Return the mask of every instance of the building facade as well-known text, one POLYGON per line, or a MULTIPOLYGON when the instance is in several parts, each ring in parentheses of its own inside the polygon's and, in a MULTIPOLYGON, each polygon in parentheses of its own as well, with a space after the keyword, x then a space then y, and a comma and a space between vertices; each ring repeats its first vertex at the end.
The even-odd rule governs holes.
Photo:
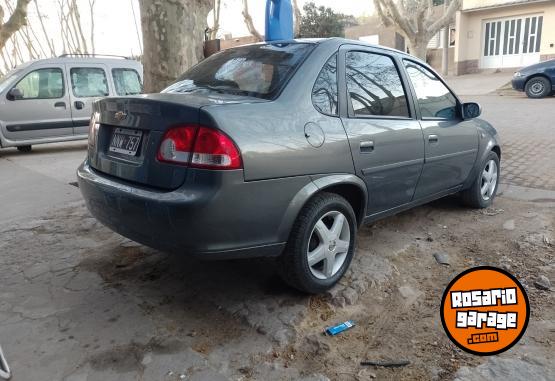
POLYGON ((549 59, 555 58, 555 0, 463 0, 462 9, 457 13, 455 37, 456 42, 454 58, 456 74, 466 74, 488 69, 518 68, 549 59))

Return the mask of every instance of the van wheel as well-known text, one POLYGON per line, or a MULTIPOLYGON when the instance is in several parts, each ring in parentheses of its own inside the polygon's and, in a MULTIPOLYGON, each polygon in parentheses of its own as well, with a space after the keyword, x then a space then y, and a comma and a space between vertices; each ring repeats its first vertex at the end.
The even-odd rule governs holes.
POLYGON ((547 96, 552 93, 552 89, 551 82, 547 78, 541 77, 533 77, 526 83, 525 87, 525 91, 528 97, 533 98, 542 98, 547 96))
POLYGON ((357 230, 356 217, 351 205, 341 196, 331 193, 321 193, 312 198, 301 210, 293 227, 291 235, 284 252, 278 260, 278 272, 285 282, 295 288, 308 293, 321 293, 333 287, 341 278, 348 268, 353 257, 357 230))
POLYGON ((17 149, 18 151, 28 153, 26 152, 31 152, 32 148, 32 146, 30 145, 26 145, 22 146, 18 146, 17 149))
POLYGON ((461 195, 463 203, 474 208, 486 208, 490 206, 495 198, 499 183, 500 169, 500 163, 498 155, 492 151, 487 156, 478 173, 474 182, 471 187, 463 191, 461 195))

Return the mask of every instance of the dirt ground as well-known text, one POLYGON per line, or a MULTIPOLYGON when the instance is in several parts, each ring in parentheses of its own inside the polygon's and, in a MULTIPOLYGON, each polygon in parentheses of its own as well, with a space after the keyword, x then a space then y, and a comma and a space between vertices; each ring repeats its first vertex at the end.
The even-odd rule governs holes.
MULTIPOLYGON (((499 198, 493 208, 480 211, 459 209, 455 197, 437 202, 368 227, 361 231, 357 258, 351 276, 364 277, 370 281, 370 288, 359 295, 358 302, 343 309, 330 307, 326 298, 313 297, 310 302, 310 312, 301 329, 302 336, 308 336, 326 324, 353 318, 358 326, 337 337, 318 337, 317 356, 313 356, 314 345, 291 351, 297 359, 292 364, 314 372, 319 372, 334 380, 393 379, 454 379, 460 367, 475 367, 487 359, 467 354, 452 344, 443 332, 439 315, 439 307, 443 290, 451 279, 465 269, 481 265, 489 265, 507 269, 522 282, 528 293, 532 307, 531 320, 527 333, 515 349, 503 356, 510 358, 531 356, 539 368, 545 366, 545 380, 554 376, 555 307, 552 292, 538 290, 533 284, 540 273, 552 279, 555 274, 553 236, 555 209, 540 203, 521 202, 499 198), (360 360, 411 361, 410 366, 394 369, 381 368, 361 370, 360 360), (377 258, 383 262, 383 273, 366 273, 364 269, 377 258), (438 265, 433 253, 441 253, 449 258, 449 265, 438 265)), ((345 286, 353 283, 347 279, 345 286)))
POLYGON ((3 271, 0 307, 0 336, 17 381, 40 379, 59 380, 282 380, 461 379, 517 379, 535 374, 534 380, 554 379, 555 308, 552 291, 541 291, 533 285, 540 274, 555 280, 554 247, 555 198, 521 202, 501 195, 492 208, 480 211, 462 208, 455 197, 439 201, 362 228, 354 262, 342 283, 325 295, 308 297, 288 288, 276 277, 270 260, 247 261, 201 262, 160 253, 126 240, 98 224, 79 201, 42 217, 1 228, 1 261, 3 271), (469 267, 488 264, 508 269, 522 282, 530 298, 532 312, 529 327, 519 344, 501 356, 482 358, 464 353, 449 341, 440 324, 439 307, 443 290, 453 277, 469 267), (350 319, 356 321, 356 327, 333 338, 321 335, 324 327, 350 319), (397 368, 361 367, 360 360, 409 360, 410 365, 397 368), (437 264, 433 253, 445 254, 450 265, 437 264))

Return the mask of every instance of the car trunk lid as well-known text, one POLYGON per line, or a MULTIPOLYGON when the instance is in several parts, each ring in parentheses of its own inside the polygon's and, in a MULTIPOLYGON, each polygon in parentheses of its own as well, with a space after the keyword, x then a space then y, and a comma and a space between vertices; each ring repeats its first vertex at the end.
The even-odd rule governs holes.
POLYGON ((168 128, 188 124, 200 124, 201 110, 204 105, 244 102, 252 98, 218 94, 217 96, 188 94, 150 94, 135 97, 117 98, 106 98, 95 103, 95 110, 98 114, 99 127, 95 147, 89 147, 89 160, 92 168, 109 175, 132 182, 167 190, 176 189, 185 181, 187 170, 186 166, 158 162, 156 155, 165 132, 168 128))

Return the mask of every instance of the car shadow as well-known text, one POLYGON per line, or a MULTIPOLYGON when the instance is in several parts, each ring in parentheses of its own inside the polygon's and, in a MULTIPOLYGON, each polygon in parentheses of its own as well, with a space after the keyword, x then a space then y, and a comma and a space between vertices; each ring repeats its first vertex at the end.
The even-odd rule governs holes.
POLYGON ((32 146, 32 150, 29 152, 20 152, 17 148, 13 147, 0 148, 0 158, 4 158, 16 156, 31 156, 39 154, 50 154, 70 152, 86 151, 88 142, 86 141, 70 142, 58 143, 35 145, 32 146))

